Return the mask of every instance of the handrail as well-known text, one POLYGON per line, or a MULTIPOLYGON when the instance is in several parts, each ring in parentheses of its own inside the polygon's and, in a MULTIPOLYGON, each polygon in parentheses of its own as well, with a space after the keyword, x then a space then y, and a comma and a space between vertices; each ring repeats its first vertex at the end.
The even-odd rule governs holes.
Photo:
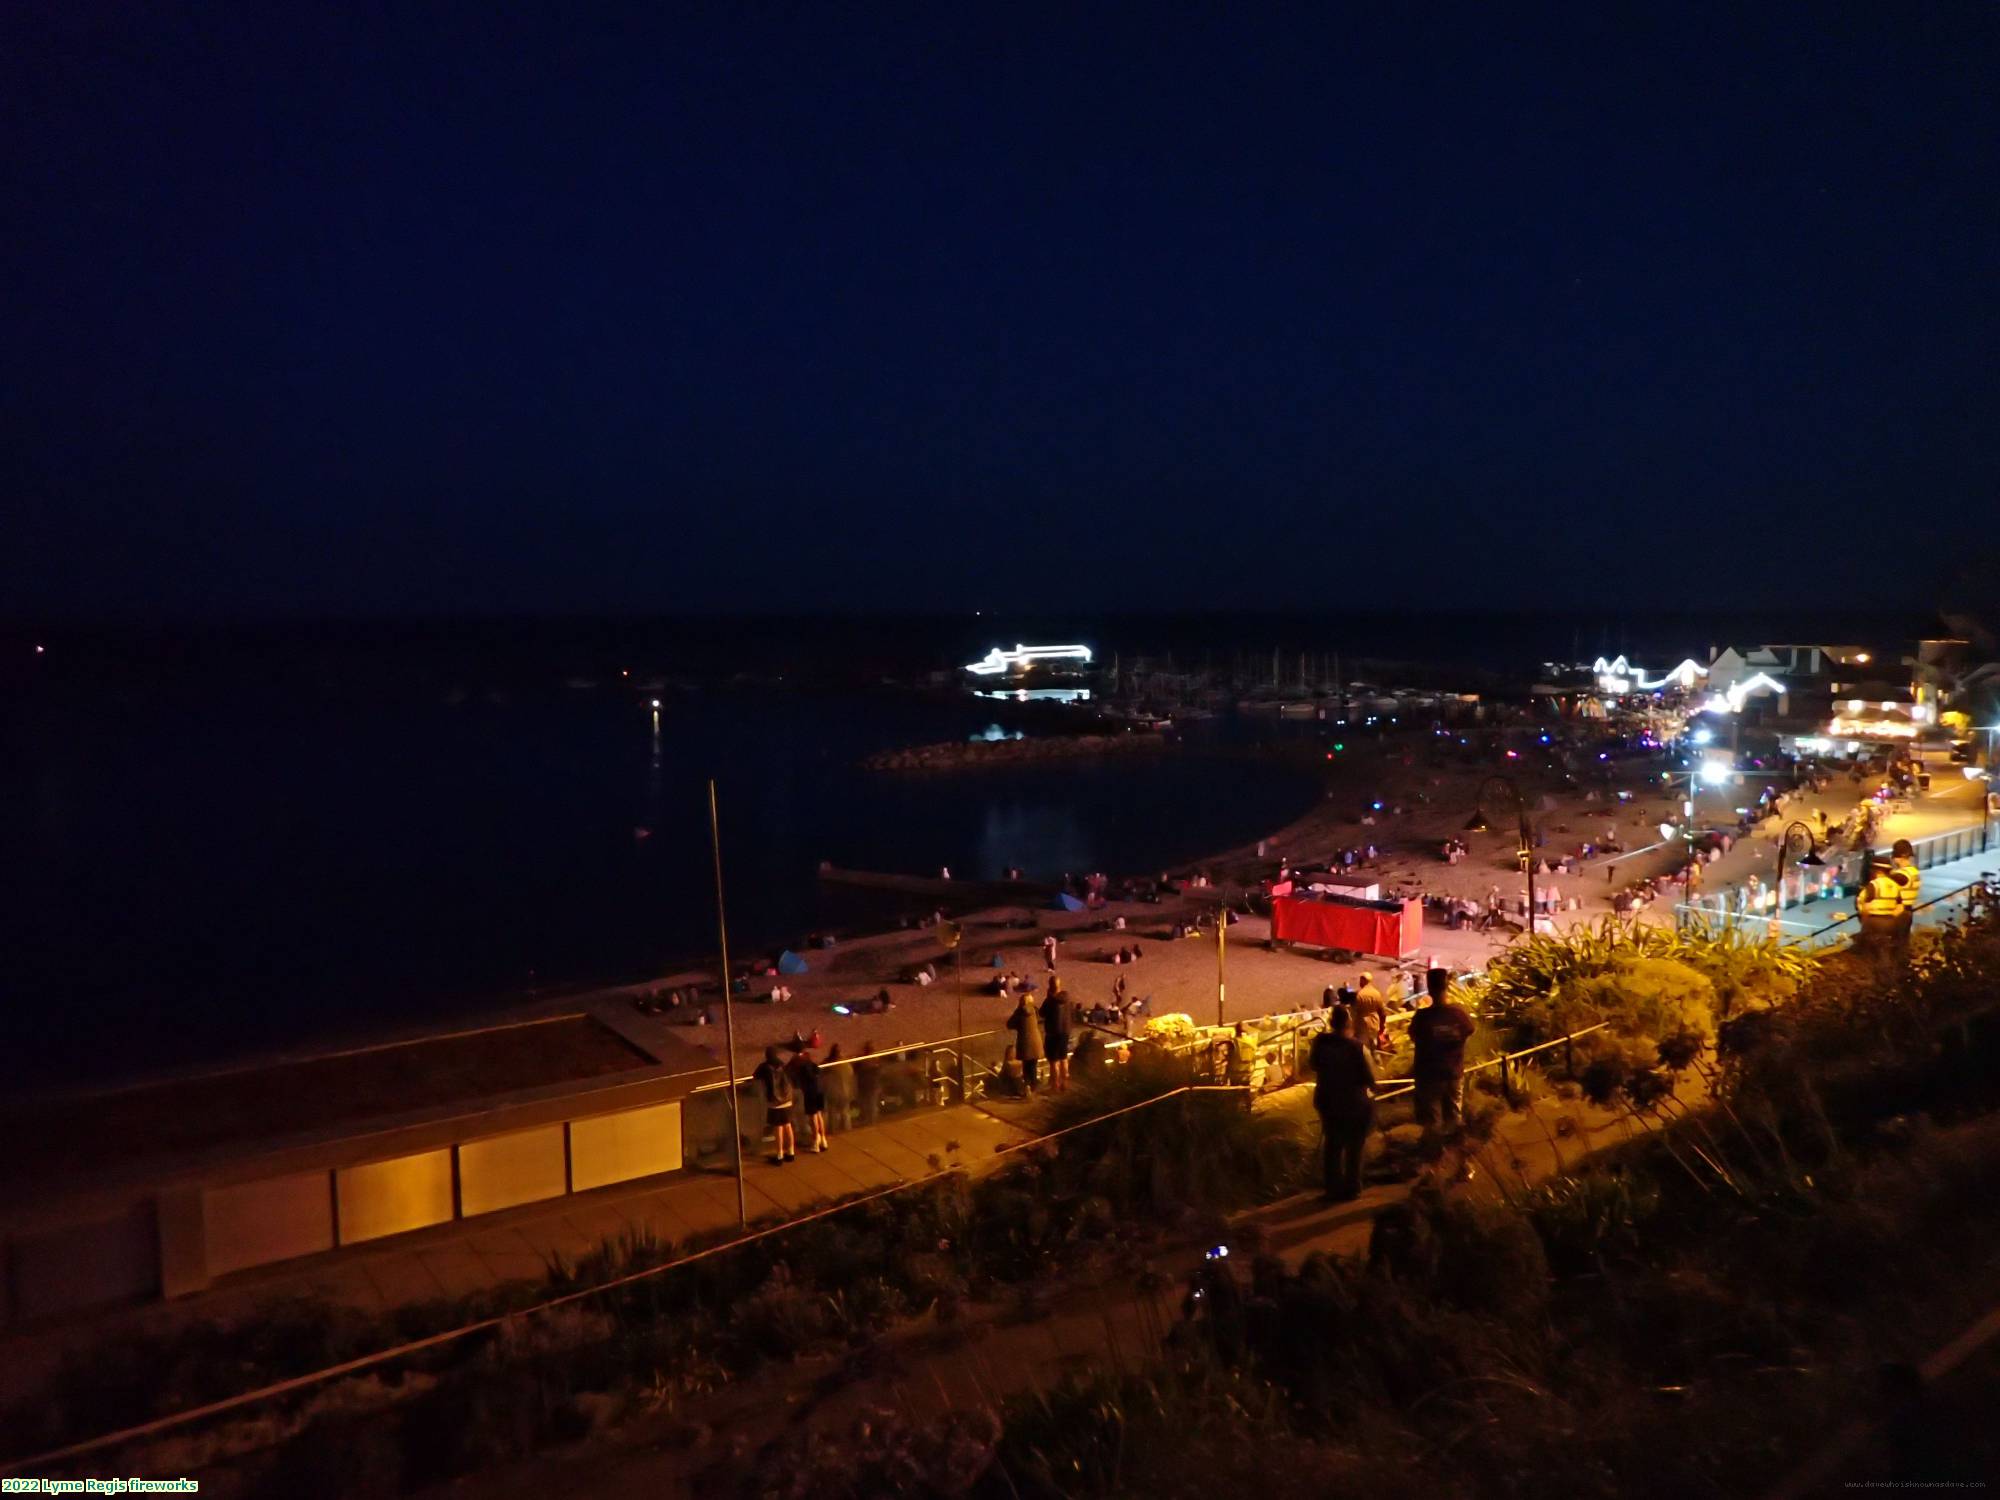
POLYGON ((1251 1092, 1246 1085, 1183 1085, 1167 1091, 1046 1134, 1015 1142, 1003 1142, 995 1147, 995 1155, 999 1156, 1034 1147, 1111 1119, 1149 1107, 1166 1099, 1201 1092, 1251 1092))
MULTIPOLYGON (((886 1062, 902 1058, 907 1054, 949 1048, 958 1043, 1000 1036, 1003 1028, 992 1029, 940 1039, 911 1042, 818 1064, 821 1070, 838 1069, 869 1061, 886 1062)), ((732 1080, 713 1080, 688 1091, 689 1098, 734 1087, 747 1087, 755 1084, 756 1078, 754 1072, 732 1080)), ((778 1044, 782 1052, 786 1044, 778 1044)))
MULTIPOLYGON (((1611 1025, 1609 1020, 1524 1049, 1490 1058, 1463 1070, 1464 1075, 1503 1065, 1510 1062, 1599 1031, 1611 1025)), ((1415 1091, 1415 1077, 1388 1080, 1391 1091, 1374 1095, 1377 1102, 1415 1091)))

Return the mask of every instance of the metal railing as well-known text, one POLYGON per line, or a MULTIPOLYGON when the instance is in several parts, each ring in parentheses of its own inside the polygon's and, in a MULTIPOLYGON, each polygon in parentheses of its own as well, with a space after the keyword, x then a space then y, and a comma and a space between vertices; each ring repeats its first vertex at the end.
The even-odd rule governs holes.
MULTIPOLYGON (((1612 1023, 1605 1021, 1523 1049, 1498 1055, 1464 1069, 1463 1077, 1494 1068, 1500 1068, 1504 1086, 1508 1078, 1508 1070, 1517 1060, 1560 1046, 1573 1050, 1573 1041, 1608 1028, 1612 1023)), ((1415 1091, 1415 1078, 1390 1080, 1390 1087, 1375 1096, 1378 1101, 1399 1097, 1415 1091)), ((1567 1065, 1573 1069, 1574 1061, 1572 1050, 1567 1065)))
MULTIPOLYGON (((898 1045, 818 1064, 829 1135, 879 1123, 883 1117, 948 1106, 985 1092, 986 1081, 1003 1075, 1005 1054, 1014 1041, 1011 1031, 997 1029, 898 1045)), ((683 1100, 683 1149, 690 1166, 708 1166, 730 1158, 730 1088, 739 1092, 738 1112, 745 1151, 753 1150, 767 1133, 765 1106, 754 1072, 730 1081, 716 1080, 696 1088, 683 1100)))
MULTIPOLYGON (((1993 842, 1990 825, 1983 823, 1911 840, 1916 868, 1926 869, 1988 852, 1993 842)), ((1889 854, 1878 850, 1874 855, 1879 863, 1887 863, 1889 854)))

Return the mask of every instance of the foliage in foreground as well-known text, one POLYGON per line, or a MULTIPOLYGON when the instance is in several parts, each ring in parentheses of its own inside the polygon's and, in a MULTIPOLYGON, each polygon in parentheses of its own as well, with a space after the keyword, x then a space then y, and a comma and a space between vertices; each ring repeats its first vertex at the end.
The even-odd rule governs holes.
MULTIPOLYGON (((1425 1497, 1757 1493, 1855 1414, 1886 1411, 1877 1377, 1883 1360, 1914 1359, 1989 1303, 1984 1250, 2000 1227, 2000 998, 2000 933, 1950 934, 1906 975, 1857 970, 1825 976, 1789 1010, 1725 1023, 1714 1107, 1700 1118, 1668 1112, 1648 1086, 1612 1092, 1654 1125, 1625 1151, 1495 1204, 1421 1193, 1382 1217, 1368 1267, 1314 1257, 1295 1272, 1265 1257, 1208 1263, 1162 1356, 1142 1369, 1097 1373, 1012 1405, 973 1494, 992 1497, 1344 1492, 1425 1497)), ((1922 1431, 1926 1475, 1976 1480, 1993 1444, 1985 1425, 1941 1419, 1922 1431)), ((880 1494, 934 1495, 948 1492, 914 1471, 880 1494)))

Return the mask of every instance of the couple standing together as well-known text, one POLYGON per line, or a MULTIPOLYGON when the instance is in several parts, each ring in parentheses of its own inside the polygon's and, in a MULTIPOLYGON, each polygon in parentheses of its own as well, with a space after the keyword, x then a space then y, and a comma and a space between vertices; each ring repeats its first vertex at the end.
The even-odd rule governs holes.
MULTIPOLYGON (((1308 1059, 1315 1076, 1314 1106, 1322 1124, 1324 1192, 1328 1202, 1349 1201, 1358 1195, 1367 1140, 1373 1121, 1376 1080, 1367 1047, 1354 1036, 1354 1008, 1341 1005, 1330 1014, 1330 1029, 1314 1040, 1308 1059)), ((1469 1013, 1448 998, 1449 971, 1433 968, 1425 976, 1430 1003, 1411 1017, 1409 1030, 1415 1053, 1413 1071, 1415 1117, 1429 1139, 1440 1128, 1454 1133, 1460 1124, 1460 1101, 1465 1045, 1475 1029, 1469 1013)))

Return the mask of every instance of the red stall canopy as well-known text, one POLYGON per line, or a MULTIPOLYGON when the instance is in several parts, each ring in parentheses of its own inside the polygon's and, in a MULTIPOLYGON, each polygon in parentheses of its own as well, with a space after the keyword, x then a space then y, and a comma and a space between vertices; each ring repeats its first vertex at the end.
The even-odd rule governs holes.
POLYGON ((1415 955, 1421 947, 1422 903, 1417 898, 1404 901, 1367 901, 1339 898, 1319 900, 1277 897, 1272 900, 1272 935, 1275 939, 1350 950, 1397 960, 1415 955))

